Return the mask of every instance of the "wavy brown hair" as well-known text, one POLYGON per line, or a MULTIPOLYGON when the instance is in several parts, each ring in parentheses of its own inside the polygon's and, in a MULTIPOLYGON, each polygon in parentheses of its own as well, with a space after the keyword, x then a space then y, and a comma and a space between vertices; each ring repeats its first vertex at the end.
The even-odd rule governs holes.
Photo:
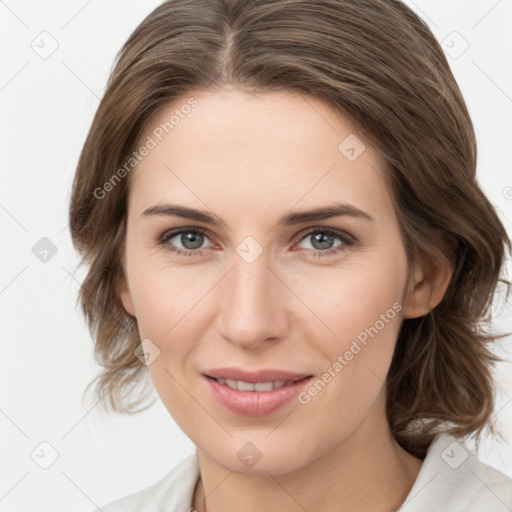
POLYGON ((103 369, 86 389, 95 384, 95 396, 104 408, 131 414, 147 408, 148 385, 135 392, 149 373, 133 352, 141 344, 136 319, 126 313, 118 296, 126 231, 127 201, 132 175, 112 181, 115 172, 127 161, 155 114, 192 92, 232 86, 246 92, 291 91, 319 98, 350 119, 386 160, 386 173, 410 263, 448 257, 455 270, 442 302, 426 316, 403 321, 387 380, 387 417, 394 436, 405 449, 421 458, 435 435, 442 431, 461 437, 480 433, 488 425, 494 433, 492 418, 495 392, 491 369, 500 359, 491 350, 490 343, 508 334, 492 333, 488 327, 499 280, 507 286, 507 299, 510 283, 500 276, 510 239, 496 212, 476 181, 476 138, 467 107, 442 49, 425 22, 399 0, 169 0, 160 5, 142 21, 120 50, 78 161, 68 216, 73 243, 89 269, 78 296, 95 344, 95 358, 103 369), (97 191, 110 181, 109 191, 100 199, 97 191), (435 242, 441 238, 450 243, 452 252, 435 242))

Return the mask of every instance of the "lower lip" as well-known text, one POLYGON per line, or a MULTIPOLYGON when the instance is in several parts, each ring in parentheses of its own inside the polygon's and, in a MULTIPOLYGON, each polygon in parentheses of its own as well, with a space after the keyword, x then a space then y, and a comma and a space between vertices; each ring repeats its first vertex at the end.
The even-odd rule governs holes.
POLYGON ((226 385, 221 384, 212 378, 204 376, 208 383, 213 395, 221 404, 234 413, 246 416, 255 417, 268 415, 276 411, 297 396, 304 387, 308 384, 312 377, 305 378, 293 384, 279 388, 261 392, 255 391, 242 391, 233 389, 226 385))

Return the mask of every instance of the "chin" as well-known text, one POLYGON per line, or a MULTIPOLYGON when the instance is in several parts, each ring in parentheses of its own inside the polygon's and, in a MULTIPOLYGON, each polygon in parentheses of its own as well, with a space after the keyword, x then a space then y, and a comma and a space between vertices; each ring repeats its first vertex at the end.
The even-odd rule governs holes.
POLYGON ((231 443, 223 447, 218 447, 215 451, 207 450, 205 454, 220 466, 229 471, 240 474, 260 476, 277 475, 290 473, 299 469, 315 459, 314 453, 307 452, 304 446, 297 450, 299 443, 289 438, 284 442, 277 438, 273 440, 247 441, 248 437, 244 436, 244 440, 233 439, 231 443))

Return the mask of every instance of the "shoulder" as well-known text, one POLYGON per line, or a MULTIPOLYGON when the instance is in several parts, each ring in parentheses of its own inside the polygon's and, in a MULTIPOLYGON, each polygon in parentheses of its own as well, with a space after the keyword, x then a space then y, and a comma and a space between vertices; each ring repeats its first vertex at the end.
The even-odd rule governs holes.
POLYGON ((471 451, 464 442, 448 434, 439 434, 429 448, 421 469, 415 482, 410 492, 402 506, 399 512, 430 512, 434 510, 443 510, 443 512, 499 512, 510 512, 512 508, 512 479, 501 472, 482 462, 471 451))
POLYGON ((189 456, 156 483, 142 490, 124 497, 92 511, 93 512, 151 512, 159 510, 187 512, 191 507, 193 494, 199 475, 199 468, 196 454, 189 456))

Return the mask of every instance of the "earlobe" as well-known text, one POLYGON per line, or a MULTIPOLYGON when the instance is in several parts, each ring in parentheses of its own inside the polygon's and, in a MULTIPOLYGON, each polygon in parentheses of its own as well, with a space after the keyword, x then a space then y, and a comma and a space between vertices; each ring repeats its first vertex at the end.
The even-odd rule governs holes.
POLYGON ((439 304, 444 296, 448 287, 453 274, 453 266, 448 259, 444 258, 441 260, 432 260, 414 264, 414 267, 409 280, 409 284, 405 300, 403 318, 417 318, 427 314, 439 304))
POLYGON ((123 275, 120 279, 118 287, 118 293, 121 300, 123 306, 127 313, 134 317, 136 316, 134 307, 125 276, 123 275))

